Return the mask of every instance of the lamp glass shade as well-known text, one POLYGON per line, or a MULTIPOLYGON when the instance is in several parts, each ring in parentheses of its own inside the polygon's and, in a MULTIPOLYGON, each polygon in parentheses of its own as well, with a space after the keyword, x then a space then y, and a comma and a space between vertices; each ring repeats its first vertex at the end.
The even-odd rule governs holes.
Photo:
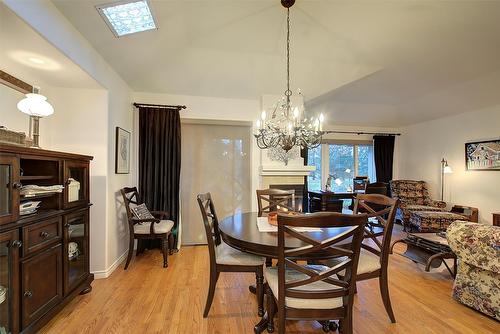
POLYGON ((44 96, 39 94, 30 93, 26 94, 26 98, 18 102, 17 107, 20 111, 31 116, 44 117, 54 114, 54 109, 50 103, 46 101, 48 99, 44 96))
POLYGON ((443 169, 443 173, 445 174, 449 174, 453 173, 453 171, 451 167, 447 165, 445 165, 443 169))

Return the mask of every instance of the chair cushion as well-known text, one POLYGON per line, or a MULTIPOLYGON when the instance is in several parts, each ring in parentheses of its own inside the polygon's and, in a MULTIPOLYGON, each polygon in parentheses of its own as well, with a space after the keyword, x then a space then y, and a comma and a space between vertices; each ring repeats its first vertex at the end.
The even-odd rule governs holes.
MULTIPOLYGON (((306 299, 289 297, 286 297, 285 303, 287 307, 301 309, 331 309, 338 308, 343 306, 343 298, 306 299)), ((264 276, 275 297, 278 296, 278 267, 266 267, 264 270, 264 276)), ((330 290, 336 287, 322 281, 318 281, 312 283, 295 288, 295 289, 300 290, 313 291, 330 290)), ((285 278, 286 282, 295 280, 308 278, 309 276, 297 271, 293 269, 287 269, 285 278)), ((319 273, 328 269, 326 266, 314 265, 308 265, 304 267, 314 270, 319 273)))
POLYGON ((265 258, 247 253, 245 253, 235 249, 223 242, 216 247, 216 260, 217 264, 230 265, 242 265, 240 266, 248 265, 252 266, 259 265, 263 265, 265 262, 265 258))
MULTIPOLYGON (((373 272, 381 268, 380 257, 373 253, 367 250, 362 248, 360 254, 359 258, 358 263, 357 275, 373 272)), ((337 259, 332 259, 328 261, 328 265, 332 266, 345 260, 346 259, 342 257, 337 259)), ((342 276, 345 274, 345 270, 343 270, 338 274, 342 276)))
MULTIPOLYGON (((173 228, 174 224, 174 222, 170 220, 162 220, 158 223, 154 223, 153 229, 154 229, 155 234, 163 234, 169 232, 173 228)), ((150 234, 150 228, 151 222, 146 222, 142 223, 136 224, 134 226, 134 233, 137 234, 150 234)))

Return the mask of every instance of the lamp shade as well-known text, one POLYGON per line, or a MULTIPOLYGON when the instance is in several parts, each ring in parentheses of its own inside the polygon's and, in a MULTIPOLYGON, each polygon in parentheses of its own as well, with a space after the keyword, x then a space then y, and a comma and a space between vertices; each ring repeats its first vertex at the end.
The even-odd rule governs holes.
POLYGON ((443 169, 443 173, 445 174, 449 174, 453 173, 453 171, 451 167, 447 165, 445 165, 443 169))
POLYGON ((54 113, 54 110, 51 104, 48 102, 46 97, 42 95, 33 93, 28 93, 25 98, 18 102, 17 107, 20 111, 31 116, 44 117, 48 116, 54 113))

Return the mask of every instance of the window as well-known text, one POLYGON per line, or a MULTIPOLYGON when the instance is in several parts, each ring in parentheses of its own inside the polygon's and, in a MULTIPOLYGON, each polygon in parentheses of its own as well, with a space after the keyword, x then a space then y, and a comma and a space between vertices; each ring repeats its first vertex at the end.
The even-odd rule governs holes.
POLYGON ((155 29, 157 28, 153 15, 147 0, 132 1, 121 1, 117 3, 105 4, 107 5, 96 6, 99 13, 113 33, 118 37, 144 31, 155 29))
POLYGON ((308 166, 315 166, 316 170, 310 173, 308 177, 308 189, 313 190, 320 190, 322 187, 322 177, 321 154, 321 146, 308 150, 308 166))
POLYGON ((308 180, 308 186, 309 190, 317 190, 324 189, 328 176, 332 175, 331 189, 335 192, 347 192, 352 191, 353 185, 353 178, 356 176, 368 176, 370 182, 375 182, 375 173, 373 151, 373 146, 371 142, 358 141, 354 142, 336 142, 332 141, 321 145, 317 148, 309 150, 308 155, 308 165, 316 166, 316 170, 309 175, 308 180))

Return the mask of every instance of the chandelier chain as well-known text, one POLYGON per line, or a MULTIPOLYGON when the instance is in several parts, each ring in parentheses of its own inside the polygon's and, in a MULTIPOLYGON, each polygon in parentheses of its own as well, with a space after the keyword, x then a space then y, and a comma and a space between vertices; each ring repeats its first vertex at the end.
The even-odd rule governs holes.
POLYGON ((290 104, 290 97, 292 93, 290 89, 290 10, 291 9, 287 8, 287 64, 286 62, 287 70, 287 89, 285 93, 285 95, 287 99, 288 105, 290 104))

